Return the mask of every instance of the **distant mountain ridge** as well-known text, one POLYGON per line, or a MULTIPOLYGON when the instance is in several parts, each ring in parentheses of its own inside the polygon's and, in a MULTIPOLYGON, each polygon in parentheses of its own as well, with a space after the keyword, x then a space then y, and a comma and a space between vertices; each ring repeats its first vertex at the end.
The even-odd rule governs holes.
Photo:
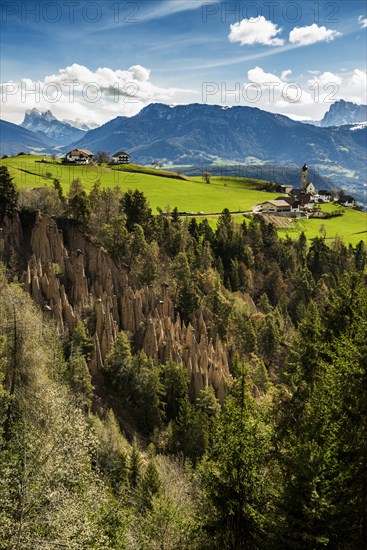
MULTIPOLYGON (((120 116, 95 129, 85 132, 73 128, 81 138, 55 147, 51 132, 47 135, 44 131, 46 125, 55 126, 55 119, 51 112, 42 113, 31 111, 31 120, 39 122, 43 130, 28 134, 19 133, 17 140, 12 135, 11 142, 7 142, 8 127, 2 138, 1 154, 15 154, 22 150, 49 153, 65 153, 75 147, 89 150, 93 152, 106 151, 112 154, 119 150, 126 150, 131 156, 132 162, 148 165, 155 161, 180 167, 185 173, 185 167, 236 164, 293 167, 302 166, 305 161, 322 176, 330 177, 331 186, 345 187, 349 192, 360 195, 364 194, 367 127, 360 123, 335 127, 318 127, 314 125, 295 121, 285 116, 246 106, 225 107, 216 105, 194 104, 172 106, 157 103, 148 105, 133 117, 120 116)), ((13 134, 17 130, 26 131, 21 126, 11 125, 13 134)), ((61 124, 65 130, 65 123, 56 120, 56 125, 61 124)), ((287 181, 286 170, 283 181, 287 181)))
POLYGON ((331 105, 329 109, 325 114, 323 118, 318 124, 322 127, 349 125, 367 121, 367 105, 359 105, 352 102, 348 102, 343 100, 339 100, 331 105))
POLYGON ((37 134, 43 139, 46 135, 50 142, 51 143, 57 145, 66 145, 74 141, 81 139, 89 128, 81 129, 77 128, 66 122, 60 121, 54 116, 50 110, 42 112, 35 108, 34 109, 26 111, 24 119, 21 126, 37 134))
POLYGON ((121 116, 88 133, 72 146, 89 149, 94 152, 102 150, 112 153, 121 148, 128 151, 133 161, 143 164, 149 164, 155 160, 176 165, 207 165, 214 162, 241 163, 254 163, 251 161, 266 164, 301 166, 306 161, 323 175, 332 177, 336 185, 347 185, 349 181, 358 188, 363 186, 365 171, 365 159, 366 127, 354 128, 347 126, 336 128, 322 128, 292 120, 285 116, 264 111, 253 107, 237 106, 229 108, 213 105, 198 104, 180 105, 172 107, 162 104, 151 104, 143 109, 138 115, 129 118, 121 116))

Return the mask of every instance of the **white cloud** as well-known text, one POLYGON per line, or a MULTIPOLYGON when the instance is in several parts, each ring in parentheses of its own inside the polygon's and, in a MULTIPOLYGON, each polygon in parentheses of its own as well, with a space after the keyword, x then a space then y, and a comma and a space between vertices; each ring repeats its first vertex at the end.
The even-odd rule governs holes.
POLYGON ((322 41, 326 41, 328 42, 333 40, 337 37, 341 36, 340 32, 330 29, 328 29, 324 26, 319 27, 316 23, 311 24, 313 25, 302 27, 296 27, 290 32, 289 36, 289 40, 292 44, 309 45, 322 41))
POLYGON ((367 72, 356 68, 348 82, 348 93, 351 101, 362 104, 367 104, 367 72))
POLYGON ((366 18, 361 15, 362 16, 359 16, 358 20, 360 24, 363 27, 361 28, 366 28, 367 26, 367 18, 366 18))
POLYGON ((285 80, 287 77, 288 76, 292 74, 292 70, 288 70, 290 69, 286 70, 283 70, 281 74, 281 80, 285 80))
POLYGON ((228 37, 231 43, 240 42, 241 45, 250 45, 259 44, 271 46, 282 46, 285 40, 275 37, 283 30, 270 20, 266 20, 264 16, 261 16, 257 18, 244 19, 239 22, 230 25, 230 32, 228 37))
POLYGON ((333 84, 339 87, 342 83, 343 79, 338 75, 334 73, 326 71, 326 72, 320 74, 315 76, 314 78, 309 80, 308 82, 309 86, 313 86, 317 83, 322 87, 327 86, 331 84, 333 84))
MULTIPOLYGON (((140 20, 150 20, 164 17, 172 15, 178 13, 188 11, 195 10, 203 6, 203 0, 175 0, 174 2, 171 0, 165 0, 160 4, 156 7, 152 9, 145 14, 144 13, 140 15, 140 20)), ((148 1, 145 5, 149 5, 148 1)))
MULTIPOLYGON (((308 79, 301 74, 294 75, 290 78, 284 79, 288 74, 289 69, 276 73, 267 72, 262 68, 257 66, 248 71, 247 78, 244 89, 248 87, 250 100, 246 100, 246 104, 275 113, 280 113, 296 120, 309 121, 321 119, 332 103, 342 98, 351 101, 356 100, 357 91, 360 97, 365 76, 362 71, 358 70, 343 79, 339 74, 328 72, 321 73, 314 75, 312 79, 308 79), (328 84, 334 84, 335 88, 327 87, 328 84), (257 99, 253 101, 257 90, 257 99), (317 82, 319 86, 315 86, 317 82)), ((311 74, 318 71, 306 71, 311 74)))
POLYGON ((150 73, 151 71, 145 68, 140 65, 136 65, 131 67, 130 67, 129 71, 131 71, 134 77, 137 81, 144 82, 148 81, 150 77, 150 73))
MULTIPOLYGON (((285 115, 296 120, 307 120, 311 121, 321 119, 332 103, 341 99, 360 104, 366 104, 367 74, 363 69, 356 69, 347 73, 339 71, 335 73, 330 71, 321 72, 312 70, 305 70, 305 74, 297 73, 287 78, 290 69, 274 72, 267 71, 258 65, 247 71, 247 77, 241 89, 241 96, 237 103, 259 108, 268 111, 285 115)), ((228 96, 228 103, 231 104, 232 96, 228 96)))
MULTIPOLYGON (((290 74, 289 70, 282 71, 280 78, 275 74, 265 72, 262 68, 258 66, 248 71, 248 79, 249 83, 256 84, 262 92, 259 95, 259 107, 269 110, 281 112, 285 114, 288 108, 293 108, 298 105, 308 105, 313 102, 311 95, 296 82, 288 82, 284 81, 284 75, 290 74)), ((302 119, 305 116, 300 115, 302 119)))
POLYGON ((262 86, 266 84, 271 83, 281 84, 282 80, 279 77, 272 73, 266 73, 261 67, 257 66, 255 68, 248 71, 248 79, 250 82, 258 84, 262 86))
POLYGON ((178 94, 191 91, 171 87, 165 88, 154 85, 150 79, 150 70, 140 65, 135 65, 126 70, 113 70, 107 67, 99 68, 93 71, 82 65, 75 63, 67 67, 59 69, 58 74, 48 75, 42 80, 34 81, 26 78, 12 84, 6 83, 2 84, 2 116, 7 120, 20 123, 25 110, 35 107, 40 110, 50 109, 58 119, 74 120, 79 118, 101 124, 120 115, 131 116, 137 113, 149 103, 158 102, 172 103, 178 100, 178 94))

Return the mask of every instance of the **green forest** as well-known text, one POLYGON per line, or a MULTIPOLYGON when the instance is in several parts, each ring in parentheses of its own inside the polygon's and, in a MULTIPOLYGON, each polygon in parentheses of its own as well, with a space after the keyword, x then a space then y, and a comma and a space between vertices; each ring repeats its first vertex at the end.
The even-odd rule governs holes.
MULTIPOLYGON (((256 215, 238 224, 225 208, 213 229, 206 220, 181 218, 176 207, 170 215, 153 211, 142 191, 103 187, 96 181, 88 193, 79 179, 73 181, 66 195, 57 178, 50 187, 34 191, 17 189, 5 165, 0 168, 0 453, 0 549, 65 549, 188 550, 358 550, 367 548, 367 253, 364 242, 347 246, 338 238, 333 243, 320 236, 308 241, 303 232, 296 239, 280 238, 275 227, 256 215), (94 364, 98 301, 105 299, 96 282, 83 309, 70 297, 74 328, 60 331, 46 299, 35 301, 36 289, 27 290, 23 273, 42 260, 50 267, 40 286, 52 280, 73 296, 65 268, 54 259, 55 251, 45 246, 35 259, 36 245, 29 234, 36 210, 48 215, 71 250, 74 244, 65 237, 70 227, 105 254, 112 273, 122 274, 128 288, 137 292, 146 288, 158 293, 165 284, 174 307, 174 321, 181 331, 205 323, 208 340, 220 344, 228 366, 223 393, 210 381, 196 388, 190 366, 172 354, 164 362, 143 350, 144 324, 135 331, 118 327, 98 368, 94 364)), ((84 253, 86 285, 93 273, 84 253)), ((73 255, 81 256, 75 245, 73 255)))

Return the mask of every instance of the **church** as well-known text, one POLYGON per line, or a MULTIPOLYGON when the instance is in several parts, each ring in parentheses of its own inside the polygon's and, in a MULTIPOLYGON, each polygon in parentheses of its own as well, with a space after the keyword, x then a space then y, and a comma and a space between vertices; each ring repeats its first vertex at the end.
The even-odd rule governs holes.
POLYGON ((307 194, 314 194, 315 192, 315 187, 313 183, 312 182, 308 182, 308 168, 306 162, 305 162, 301 170, 301 185, 302 193, 307 194))

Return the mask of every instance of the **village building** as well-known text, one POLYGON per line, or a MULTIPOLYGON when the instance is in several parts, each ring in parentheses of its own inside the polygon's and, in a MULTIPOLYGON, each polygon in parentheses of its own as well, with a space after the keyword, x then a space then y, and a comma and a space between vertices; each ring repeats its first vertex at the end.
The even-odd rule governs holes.
POLYGON ((305 192, 305 193, 314 194, 315 194, 315 187, 313 183, 311 182, 309 182, 306 187, 305 192))
POLYGON ((306 193, 301 195, 297 198, 297 200, 301 208, 310 210, 314 208, 315 202, 313 197, 310 193, 306 193))
POLYGON ((130 155, 127 153, 123 151, 119 151, 112 155, 112 159, 113 163, 118 164, 126 164, 130 163, 130 155))
POLYGON ((288 194, 292 192, 293 186, 289 184, 281 184, 276 187, 276 192, 281 193, 288 194))
POLYGON ((67 153, 63 160, 64 163, 85 164, 89 164, 93 159, 93 153, 87 150, 76 149, 67 153))
POLYGON ((299 212, 300 202, 294 197, 290 196, 286 197, 282 196, 276 198, 275 201, 281 200, 286 202, 290 205, 291 209, 290 212, 299 212))
POLYGON ((318 200, 324 202, 324 203, 328 203, 332 201, 332 195, 330 191, 326 190, 319 190, 317 196, 318 194, 318 200))
POLYGON ((315 187, 313 183, 312 182, 308 182, 308 168, 306 162, 305 162, 301 170, 301 188, 303 193, 315 193, 315 187))
POLYGON ((356 206, 356 202, 354 198, 352 196, 344 195, 342 196, 340 196, 337 202, 341 205, 347 207, 352 207, 356 206))
POLYGON ((268 201, 264 202, 259 205, 261 207, 260 211, 264 213, 290 213, 291 209, 291 205, 288 202, 281 199, 276 199, 268 201))
POLYGON ((294 201, 289 197, 281 197, 276 199, 264 202, 254 207, 254 212, 258 212, 276 214, 289 214, 299 212, 299 205, 298 201, 294 201))
POLYGON ((301 170, 301 188, 291 188, 291 186, 278 186, 278 189, 282 188, 282 191, 289 190, 290 194, 289 196, 281 196, 273 200, 266 201, 253 207, 253 213, 266 213, 276 215, 286 215, 293 217, 307 216, 309 212, 313 211, 315 204, 315 188, 313 184, 307 181, 307 164, 305 163, 301 170))

